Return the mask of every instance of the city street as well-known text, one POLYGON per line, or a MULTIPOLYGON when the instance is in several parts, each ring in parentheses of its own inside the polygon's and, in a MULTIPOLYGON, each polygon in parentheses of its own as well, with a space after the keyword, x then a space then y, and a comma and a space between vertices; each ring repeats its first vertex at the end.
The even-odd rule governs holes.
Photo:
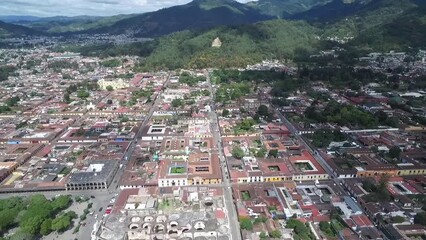
POLYGON ((211 109, 209 116, 211 123, 214 144, 216 145, 220 160, 223 167, 221 168, 222 172, 223 182, 224 197, 227 213, 229 223, 230 235, 232 240, 242 240, 241 233, 238 218, 237 211, 233 200, 232 193, 232 189, 229 177, 227 163, 223 153, 222 144, 222 140, 220 134, 220 130, 218 120, 218 118, 215 110, 214 93, 209 73, 207 76, 207 82, 208 82, 212 100, 211 109))

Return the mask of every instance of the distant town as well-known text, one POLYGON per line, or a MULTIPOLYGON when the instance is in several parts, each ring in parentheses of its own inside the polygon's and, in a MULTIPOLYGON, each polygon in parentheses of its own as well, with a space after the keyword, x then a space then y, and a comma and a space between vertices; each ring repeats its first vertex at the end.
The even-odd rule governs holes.
MULTIPOLYGON (((30 44, 42 41, 45 47, 0 49, 0 63, 2 68, 0 119, 0 210, 5 212, 8 205, 22 215, 41 202, 55 209, 36 220, 17 222, 5 220, 10 215, 0 214, 1 232, 6 237, 21 231, 45 239, 137 240, 142 239, 206 239, 226 240, 255 239, 424 239, 426 235, 426 123, 425 90, 414 79, 426 75, 426 52, 407 53, 403 52, 370 53, 360 58, 352 71, 368 81, 355 86, 336 87, 329 75, 291 63, 269 60, 239 69, 211 69, 140 72, 135 70, 140 59, 131 55, 109 58, 88 57, 72 52, 54 52, 51 47, 56 43, 34 38, 30 44), (18 209, 9 197, 29 198, 30 207, 18 209), (281 77, 290 80, 279 85, 271 79, 281 77), (316 81, 301 84, 302 78, 316 81), (56 215, 53 221, 42 220, 56 215)), ((334 48, 308 57, 312 59, 336 59, 342 49, 334 48)), ((211 44, 215 49, 223 45, 217 37, 211 44)), ((18 39, 11 39, 9 43, 26 44, 18 39)))

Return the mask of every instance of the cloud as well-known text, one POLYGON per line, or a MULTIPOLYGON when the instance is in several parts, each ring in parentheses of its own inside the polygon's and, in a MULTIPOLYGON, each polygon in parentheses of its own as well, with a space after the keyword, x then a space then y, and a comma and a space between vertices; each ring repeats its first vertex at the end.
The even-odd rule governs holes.
MULTIPOLYGON (((44 17, 61 15, 68 16, 88 15, 99 16, 104 16, 121 14, 140 13, 152 11, 171 6, 185 4, 192 0, 0 0, 0 15, 31 15, 44 17)), ((237 0, 240 2, 247 2, 250 0, 237 0)))

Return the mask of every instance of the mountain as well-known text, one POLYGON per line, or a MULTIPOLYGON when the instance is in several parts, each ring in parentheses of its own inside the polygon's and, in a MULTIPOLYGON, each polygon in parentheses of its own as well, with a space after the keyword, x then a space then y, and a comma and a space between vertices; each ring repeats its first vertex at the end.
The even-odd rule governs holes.
POLYGON ((272 16, 280 18, 285 18, 295 14, 307 11, 315 7, 324 5, 331 2, 333 0, 257 0, 259 1, 248 2, 247 5, 259 10, 263 14, 272 16))
POLYGON ((8 23, 15 23, 21 21, 35 21, 41 19, 40 17, 32 16, 22 16, 12 15, 8 15, 6 16, 0 16, 0 21, 2 21, 8 23))
POLYGON ((0 38, 11 37, 21 36, 26 35, 38 35, 41 33, 33 29, 22 26, 17 25, 3 22, 4 21, 0 21, 0 38))
POLYGON ((217 67, 240 67, 266 59, 292 59, 298 49, 302 49, 311 50, 316 47, 318 41, 316 37, 320 31, 306 22, 300 21, 271 20, 254 24, 222 27, 217 27, 210 30, 200 31, 186 31, 172 34, 158 39, 151 53, 147 56, 143 62, 144 67, 151 68, 167 68, 172 69, 186 67, 194 68, 217 67), (220 48, 212 47, 212 41, 218 37, 222 43, 220 48))
POLYGON ((402 51, 406 51, 409 49, 424 49, 426 45, 426 6, 422 6, 414 7, 407 10, 381 25, 376 25, 369 28, 363 29, 361 33, 352 41, 349 43, 352 45, 376 50, 377 51, 387 51, 391 50, 402 51))
POLYGON ((99 33, 122 34, 132 34, 136 36, 149 37, 156 37, 179 31, 195 29, 205 29, 222 25, 234 25, 258 22, 259 21, 270 19, 271 17, 262 14, 252 7, 237 2, 232 0, 196 0, 184 5, 176 6, 159 10, 159 11, 142 14, 121 20, 110 26, 91 29, 80 33, 99 33))
POLYGON ((74 16, 76 17, 58 16, 41 18, 30 20, 21 20, 12 22, 12 23, 32 28, 36 30, 44 32, 53 33, 73 32, 82 31, 94 28, 105 27, 110 26, 120 20, 135 16, 135 14, 131 14, 127 15, 117 15, 108 17, 92 16, 74 16))
MULTIPOLYGON (((356 11, 352 13, 347 13, 339 19, 333 20, 328 19, 329 22, 322 24, 322 28, 324 28, 324 36, 329 37, 336 37, 340 38, 348 36, 353 37, 357 37, 360 35, 364 35, 372 29, 380 29, 381 28, 386 29, 392 22, 411 11, 420 7, 412 0, 375 0, 362 6, 356 11)), ((356 6, 360 6, 358 3, 356 6)))

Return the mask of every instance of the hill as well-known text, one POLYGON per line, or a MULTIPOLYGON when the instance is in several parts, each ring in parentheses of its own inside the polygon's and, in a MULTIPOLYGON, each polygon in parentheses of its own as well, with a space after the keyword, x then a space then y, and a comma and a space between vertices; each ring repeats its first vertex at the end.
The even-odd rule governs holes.
POLYGON ((304 12, 309 10, 315 7, 325 5, 333 0, 257 0, 259 1, 248 2, 247 5, 259 10, 263 14, 272 16, 280 18, 286 18, 298 13, 304 12))
POLYGON ((56 33, 75 32, 82 31, 95 28, 106 27, 110 26, 119 21, 128 18, 135 16, 135 13, 130 15, 117 15, 109 17, 89 16, 81 16, 71 17, 61 16, 41 18, 33 20, 23 20, 12 22, 15 24, 17 24, 32 28, 36 30, 51 33, 56 33))
POLYGON ((424 49, 426 45, 426 6, 420 6, 408 10, 387 22, 381 25, 376 25, 361 32, 350 44, 356 46, 363 47, 371 50, 382 51, 396 50, 397 51, 406 51, 413 48, 416 49, 424 49))
POLYGON ((331 37, 336 37, 340 38, 348 36, 351 37, 357 37, 365 34, 373 29, 381 29, 383 30, 389 27, 389 24, 413 10, 419 8, 415 2, 410 0, 375 0, 361 7, 356 11, 352 13, 347 13, 347 15, 336 20, 327 19, 330 22, 316 25, 324 29, 324 36, 331 37))
POLYGON ((41 34, 37 31, 33 29, 22 26, 17 25, 13 24, 7 23, 0 21, 0 38, 11 37, 21 36, 26 35, 38 35, 41 34))
POLYGON ((210 30, 201 32, 187 31, 173 34, 159 39, 156 46, 153 50, 142 63, 143 67, 152 68, 167 68, 171 69, 185 67, 195 68, 216 67, 242 67, 250 63, 258 62, 264 59, 269 59, 273 58, 282 59, 291 59, 297 50, 303 48, 309 50, 316 47, 318 42, 316 37, 318 30, 305 22, 297 21, 271 20, 250 25, 246 25, 231 27, 220 27, 210 30), (215 48, 211 47, 212 41, 218 36, 222 43, 221 48, 215 48))
POLYGON ((121 20, 110 26, 91 29, 81 33, 98 33, 121 34, 130 34, 143 37, 156 37, 179 31, 198 29, 205 29, 217 26, 226 25, 234 25, 258 22, 259 21, 270 19, 271 17, 263 15, 256 10, 244 4, 231 0, 196 0, 184 5, 176 6, 159 10, 159 11, 142 14, 121 20))

